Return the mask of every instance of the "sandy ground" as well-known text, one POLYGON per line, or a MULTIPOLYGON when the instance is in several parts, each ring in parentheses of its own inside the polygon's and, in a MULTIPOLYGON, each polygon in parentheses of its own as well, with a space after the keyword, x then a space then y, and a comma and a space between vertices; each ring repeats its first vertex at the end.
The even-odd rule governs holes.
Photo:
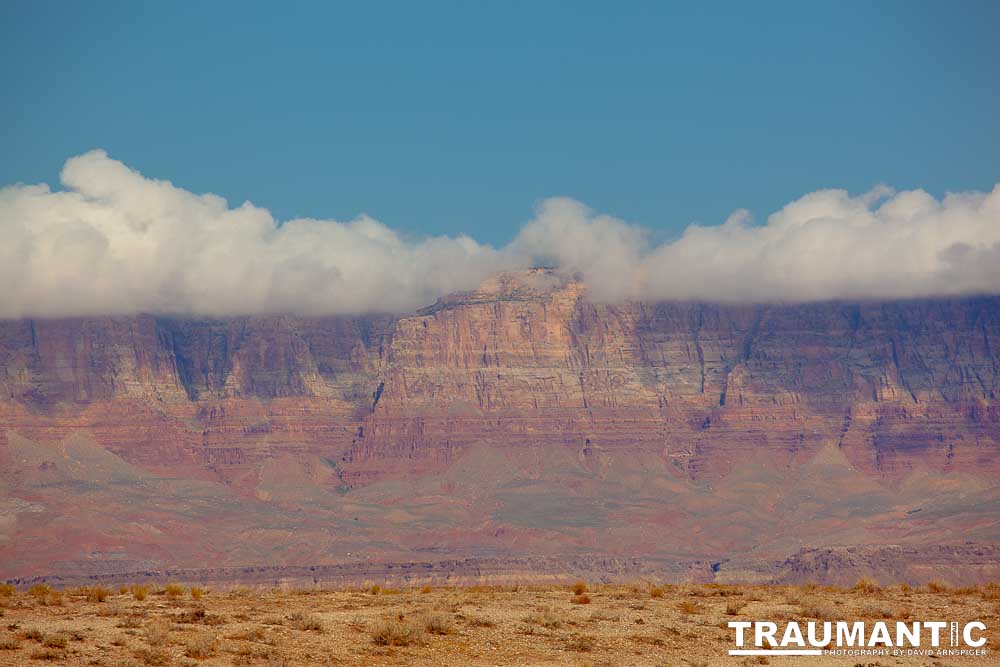
POLYGON ((0 591, 0 664, 141 665, 640 665, 747 665, 751 664, 942 665, 1000 664, 993 647, 1000 651, 1000 585, 956 591, 900 588, 849 590, 813 586, 791 587, 691 585, 657 587, 646 582, 627 585, 588 585, 580 596, 570 586, 321 591, 239 589, 201 592, 177 585, 134 591, 101 591, 96 589, 55 592, 0 591), (749 658, 727 656, 735 637, 727 622, 737 620, 808 621, 818 619, 836 620, 902 620, 982 620, 987 626, 987 657, 789 657, 749 658))

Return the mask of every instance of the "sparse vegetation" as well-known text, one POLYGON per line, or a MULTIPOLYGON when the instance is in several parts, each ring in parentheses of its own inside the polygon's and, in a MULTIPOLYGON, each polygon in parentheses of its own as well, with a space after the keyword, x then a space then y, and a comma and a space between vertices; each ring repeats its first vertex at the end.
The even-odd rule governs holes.
POLYGON ((210 657, 216 652, 217 639, 214 635, 208 634, 202 634, 187 640, 185 650, 185 655, 191 658, 202 659, 210 657))
POLYGON ((144 585, 134 585, 129 589, 135 600, 140 601, 145 601, 149 592, 149 587, 144 585))
POLYGON ((446 635, 453 634, 455 630, 452 620, 446 615, 442 613, 435 613, 431 612, 424 615, 422 620, 424 629, 427 633, 438 635, 446 635))
POLYGON ((573 604, 578 604, 583 605, 590 604, 592 601, 588 595, 584 594, 580 594, 575 596, 571 600, 573 604))
POLYGON ((65 655, 64 651, 52 648, 42 648, 34 651, 30 654, 31 659, 35 660, 54 661, 61 661, 65 655))
POLYGON ((97 586, 67 590, 64 607, 51 607, 48 601, 56 591, 48 588, 42 605, 33 596, 16 592, 3 599, 7 632, 0 627, 0 664, 30 664, 32 659, 78 664, 195 666, 205 660, 238 665, 314 664, 326 658, 333 664, 432 663, 445 667, 469 663, 468 647, 490 646, 489 661, 498 664, 522 664, 526 661, 610 664, 632 664, 640 654, 657 664, 699 664, 707 642, 724 641, 729 634, 727 623, 735 617, 817 620, 910 620, 914 609, 949 607, 949 614, 996 614, 999 585, 968 586, 939 599, 926 585, 905 592, 898 584, 867 594, 862 586, 847 589, 822 586, 653 585, 645 581, 633 586, 587 583, 587 592, 567 596, 569 586, 439 587, 424 593, 415 586, 394 597, 383 585, 373 597, 370 588, 340 591, 258 588, 248 596, 206 595, 193 602, 192 587, 185 586, 183 598, 158 598, 140 605, 133 586, 127 588, 128 599, 109 594, 105 604, 92 604, 97 586), (589 606, 581 607, 580 597, 591 599, 589 606))
POLYGON ((36 599, 36 600, 43 601, 48 597, 52 590, 47 584, 34 584, 28 590, 28 594, 36 599))
POLYGON ((665 591, 662 587, 655 586, 650 588, 650 596, 653 598, 663 598, 665 591))
POLYGON ((861 593, 870 594, 875 593, 881 590, 877 583, 872 579, 868 577, 861 577, 854 586, 854 591, 861 593))
POLYGON ((320 619, 313 615, 308 615, 301 612, 297 612, 288 617, 292 627, 298 630, 324 632, 324 625, 320 619))
POLYGON ((190 589, 190 594, 192 599, 197 600, 201 600, 204 594, 204 589, 198 586, 192 586, 190 589))
POLYGON ((178 598, 182 596, 184 592, 184 589, 180 584, 169 583, 164 587, 163 592, 167 597, 172 598, 178 598))
POLYGON ((160 646, 166 643, 169 637, 170 631, 170 626, 165 620, 158 620, 147 624, 144 630, 144 634, 146 641, 149 646, 160 646))
POLYGON ((596 645, 595 639, 593 637, 586 635, 575 635, 567 642, 566 647, 568 650, 582 652, 589 652, 593 651, 596 645))
POLYGON ((102 603, 110 596, 110 591, 102 586, 96 586, 86 590, 86 599, 90 602, 102 603))
POLYGON ((16 593, 16 589, 12 584, 4 583, 0 585, 0 597, 13 597, 16 593))
POLYGON ((378 646, 409 646, 421 642, 423 638, 423 630, 412 623, 402 621, 397 619, 393 619, 378 624, 373 630, 371 634, 372 641, 378 646))
POLYGON ((560 628, 563 622, 549 611, 546 611, 542 613, 525 617, 523 621, 530 626, 535 625, 551 630, 560 628))
POLYGON ((588 591, 588 587, 586 583, 582 581, 578 581, 573 584, 572 588, 572 592, 577 596, 581 596, 588 591))
POLYGON ((731 600, 727 602, 725 609, 725 614, 732 616, 738 615, 747 606, 747 602, 740 600, 731 600))
POLYGON ((144 665, 158 666, 171 664, 171 654, 166 649, 159 647, 141 647, 135 651, 135 657, 141 661, 144 665))
POLYGON ((929 581, 927 584, 927 588, 930 593, 942 593, 948 591, 948 587, 944 584, 937 581, 929 581))
POLYGON ((830 606, 816 599, 808 599, 803 601, 799 611, 800 615, 807 618, 812 618, 820 620, 832 620, 838 616, 837 612, 830 606))

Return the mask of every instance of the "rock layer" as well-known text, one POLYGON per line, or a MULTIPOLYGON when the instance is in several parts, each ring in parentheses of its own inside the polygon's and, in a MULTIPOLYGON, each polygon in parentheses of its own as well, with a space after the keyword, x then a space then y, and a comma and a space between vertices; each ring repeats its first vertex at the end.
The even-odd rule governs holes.
POLYGON ((472 292, 449 295, 417 314, 318 318, 279 316, 211 320, 148 316, 0 322, 0 557, 12 575, 51 571, 55 563, 103 558, 107 549, 122 549, 129 560, 199 567, 199 556, 225 565, 338 562, 363 552, 407 558, 416 550, 435 549, 437 555, 607 552, 608 541, 622 554, 714 559, 757 549, 783 557, 804 546, 867 540, 920 544, 935 534, 991 541, 999 535, 995 480, 1000 472, 1000 297, 861 303, 730 305, 691 303, 593 304, 581 284, 545 270, 499 275, 472 292), (109 507, 105 526, 90 524, 96 501, 109 507), (171 510, 147 507, 160 493, 175 500, 171 510), (189 529, 183 538, 166 533, 163 522, 189 529), (65 521, 71 537, 51 535, 65 521))

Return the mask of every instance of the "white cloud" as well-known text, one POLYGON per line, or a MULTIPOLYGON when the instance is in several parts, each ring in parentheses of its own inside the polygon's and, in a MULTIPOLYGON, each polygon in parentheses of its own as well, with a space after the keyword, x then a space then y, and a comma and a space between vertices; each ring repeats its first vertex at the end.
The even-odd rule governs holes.
POLYGON ((511 244, 499 250, 464 236, 407 240, 380 222, 364 216, 349 222, 303 219, 278 224, 267 211, 247 203, 233 209, 218 195, 196 195, 164 181, 149 179, 97 150, 68 160, 62 172, 63 192, 40 185, 16 185, 0 189, 0 317, 53 316, 146 312, 226 315, 277 312, 313 314, 382 311, 404 312, 429 303, 444 292, 472 288, 493 272, 545 262, 582 275, 595 299, 815 300, 837 298, 888 298, 1000 292, 1000 185, 990 193, 953 194, 939 201, 921 190, 895 194, 883 186, 856 198, 841 190, 817 191, 791 203, 756 227, 745 211, 737 211, 722 226, 690 226, 678 240, 654 247, 645 229, 605 215, 595 215, 579 202, 563 198, 547 199, 511 244))

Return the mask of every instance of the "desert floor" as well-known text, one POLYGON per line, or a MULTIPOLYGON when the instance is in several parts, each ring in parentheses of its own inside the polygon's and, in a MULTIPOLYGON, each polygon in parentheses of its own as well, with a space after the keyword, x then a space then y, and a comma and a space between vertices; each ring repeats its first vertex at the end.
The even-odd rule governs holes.
POLYGON ((1000 651, 1000 585, 951 590, 936 586, 910 590, 905 587, 877 588, 863 584, 855 588, 694 585, 585 585, 581 582, 574 593, 573 586, 528 586, 317 591, 248 589, 206 590, 177 585, 108 591, 100 588, 52 591, 39 587, 30 592, 0 588, 0 664, 145 665, 593 665, 736 665, 746 664, 949 665, 1000 664, 993 647, 1000 651), (987 657, 795 657, 747 658, 727 656, 735 638, 729 620, 762 620, 922 620, 982 620, 988 627, 987 657))

